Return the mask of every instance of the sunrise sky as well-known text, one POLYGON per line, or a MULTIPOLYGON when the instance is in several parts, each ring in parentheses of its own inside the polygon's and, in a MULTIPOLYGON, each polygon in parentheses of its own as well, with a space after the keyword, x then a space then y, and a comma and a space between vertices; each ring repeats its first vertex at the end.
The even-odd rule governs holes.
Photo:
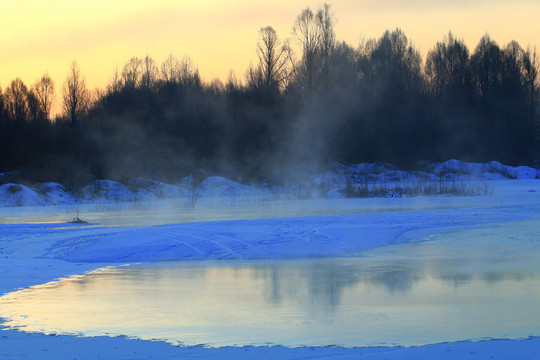
MULTIPOLYGON (((148 54, 160 64, 170 52, 180 58, 188 54, 198 67, 204 80, 219 78, 226 80, 231 69, 242 80, 248 66, 256 61, 256 46, 259 28, 269 25, 274 27, 282 39, 291 37, 291 30, 296 16, 307 6, 315 10, 323 3, 304 0, 268 0, 264 1, 230 0, 225 1, 209 0, 132 0, 128 1, 102 0, 2 0, 0 16, 0 87, 5 88, 14 78, 19 77, 29 86, 47 71, 55 81, 57 98, 72 61, 77 60, 90 88, 105 88, 117 66, 120 70, 128 59, 134 56, 143 57, 148 54)), ((487 33, 502 46, 514 38, 524 47, 540 44, 540 27, 538 23, 540 0, 335 0, 329 1, 335 13, 337 38, 356 47, 363 38, 380 37, 385 30, 400 27, 424 55, 451 30, 456 37, 464 39, 472 52, 481 36, 487 33)))

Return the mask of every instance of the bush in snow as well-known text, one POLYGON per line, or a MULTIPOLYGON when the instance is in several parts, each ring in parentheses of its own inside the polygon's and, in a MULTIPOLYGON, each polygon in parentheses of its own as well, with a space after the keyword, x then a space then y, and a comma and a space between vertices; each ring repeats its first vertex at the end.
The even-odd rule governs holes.
POLYGON ((22 187, 20 185, 16 184, 8 184, 6 187, 7 194, 8 193, 13 195, 18 193, 22 191, 22 187))

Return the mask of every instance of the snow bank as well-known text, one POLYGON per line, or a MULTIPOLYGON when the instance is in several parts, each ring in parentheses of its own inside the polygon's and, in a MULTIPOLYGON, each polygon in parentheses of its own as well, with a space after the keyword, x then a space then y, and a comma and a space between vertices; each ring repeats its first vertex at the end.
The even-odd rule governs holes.
POLYGON ((140 193, 143 193, 147 197, 158 199, 170 198, 177 197, 184 197, 189 196, 189 190, 185 187, 166 183, 145 178, 137 178, 130 181, 130 186, 140 193))
POLYGON ((335 164, 334 167, 336 175, 340 177, 341 184, 344 184, 346 180, 352 180, 356 182, 399 182, 408 181, 429 180, 433 180, 437 177, 433 174, 430 174, 426 172, 409 172, 400 170, 388 163, 364 163, 355 165, 349 164, 335 164))
MULTIPOLYGON (((210 176, 201 181, 195 181, 193 176, 185 177, 175 185, 144 178, 131 179, 127 184, 109 180, 97 180, 82 189, 79 194, 69 193, 62 185, 55 183, 38 184, 31 187, 15 184, 5 184, 0 187, 0 207, 48 205, 74 205, 82 203, 121 204, 125 203, 140 204, 166 199, 174 199, 185 207, 191 207, 203 204, 221 205, 234 203, 257 202, 280 199, 333 198, 343 198, 350 187, 366 184, 416 184, 435 182, 442 180, 469 182, 514 179, 540 179, 540 171, 526 166, 512 167, 494 161, 487 163, 474 163, 449 160, 445 162, 434 164, 422 171, 403 171, 390 164, 384 163, 376 163, 350 164, 336 163, 331 170, 321 174, 300 176, 295 180, 278 187, 258 186, 250 186, 217 176, 210 176)), ((394 192, 388 191, 386 196, 394 196, 394 192)))
POLYGON ((125 201, 134 201, 136 197, 134 193, 127 188, 124 184, 115 181, 105 180, 95 180, 94 183, 83 188, 82 193, 82 198, 85 200, 102 200, 125 201))
POLYGON ((234 197, 250 195, 257 195, 258 193, 257 189, 253 188, 253 187, 237 183, 237 182, 220 177, 216 176, 212 176, 205 179, 200 185, 198 190, 202 196, 221 196, 234 197))
POLYGON ((54 205, 67 205, 76 203, 78 201, 74 195, 66 190, 63 186, 57 183, 53 182, 44 183, 38 184, 34 187, 42 196, 46 202, 46 203, 54 205))
POLYGON ((535 179, 540 178, 540 171, 526 166, 515 167, 504 165, 497 161, 493 161, 486 163, 479 163, 463 162, 456 160, 449 160, 435 166, 433 173, 440 177, 454 179, 480 179, 489 180, 512 179, 535 179))
POLYGON ((47 204, 43 197, 34 190, 24 185, 8 183, 0 186, 0 206, 12 207, 21 206, 30 206, 43 205, 47 204))
POLYGON ((383 347, 349 348, 329 346, 325 347, 301 347, 291 348, 280 346, 259 346, 212 348, 201 346, 192 346, 180 347, 157 341, 145 341, 120 337, 78 337, 63 335, 52 336, 33 333, 23 333, 12 330, 5 330, 0 337, 0 357, 10 359, 70 360, 119 359, 165 359, 174 360, 197 359, 273 360, 277 359, 284 360, 316 359, 325 360, 355 360, 359 359, 378 360, 411 360, 426 359, 449 360, 527 359, 537 359, 540 337, 520 340, 495 340, 475 342, 444 343, 417 347, 383 347))

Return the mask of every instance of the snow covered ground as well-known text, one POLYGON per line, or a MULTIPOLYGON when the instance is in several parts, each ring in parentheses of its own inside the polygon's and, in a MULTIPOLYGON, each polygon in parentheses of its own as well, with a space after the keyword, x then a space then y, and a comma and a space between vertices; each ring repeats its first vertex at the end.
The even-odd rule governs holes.
MULTIPOLYGON (((268 259, 331 256, 339 257, 356 256, 370 249, 425 240, 436 234, 482 228, 486 234, 497 234, 498 224, 540 220, 540 184, 536 170, 529 168, 509 168, 498 163, 471 164, 452 161, 437 165, 431 173, 410 174, 371 164, 337 171, 324 176, 329 186, 328 194, 336 194, 347 176, 386 180, 392 177, 400 181, 417 177, 436 177, 491 180, 494 194, 485 196, 433 196, 372 199, 314 198, 298 200, 276 196, 272 189, 261 190, 218 178, 209 178, 199 186, 195 208, 179 202, 195 195, 187 186, 152 183, 159 191, 145 185, 144 205, 132 194, 142 194, 143 190, 133 191, 119 183, 105 182, 76 197, 57 184, 44 184, 41 191, 15 184, 5 184, 0 187, 0 243, 0 294, 12 292, 20 288, 46 283, 56 279, 114 265, 165 260, 232 259, 268 259), (82 226, 64 223, 72 218, 77 210, 90 224, 82 226)), ((494 359, 539 359, 540 339, 468 341, 427 345, 418 347, 365 348, 313 347, 288 348, 279 346, 207 348, 203 346, 179 347, 164 343, 114 337, 81 337, 21 332, 13 329, 3 329, 0 333, 0 359, 153 359, 228 359, 300 359, 309 358, 332 359, 494 359)), ((540 230, 527 232, 527 241, 533 246, 540 246, 540 230)))
MULTIPOLYGON (((480 182, 513 179, 540 179, 540 170, 524 166, 515 167, 507 166, 495 161, 487 163, 472 163, 450 160, 443 163, 432 164, 423 171, 411 172, 400 170, 389 164, 377 163, 369 163, 353 165, 337 164, 328 172, 312 177, 303 176, 280 186, 249 186, 217 176, 209 176, 199 183, 190 176, 184 178, 176 184, 170 184, 143 178, 132 179, 128 185, 109 180, 97 180, 76 192, 70 192, 60 184, 51 182, 35 184, 30 186, 5 182, 6 173, 0 175, 0 207, 42 206, 43 205, 100 206, 102 210, 111 210, 121 208, 144 208, 168 198, 175 207, 193 207, 199 205, 242 205, 280 200, 314 198, 318 197, 331 198, 343 198, 347 187, 368 184, 413 184, 425 182, 453 181, 480 182)), ((393 193, 388 196, 406 196, 409 194, 393 193)))

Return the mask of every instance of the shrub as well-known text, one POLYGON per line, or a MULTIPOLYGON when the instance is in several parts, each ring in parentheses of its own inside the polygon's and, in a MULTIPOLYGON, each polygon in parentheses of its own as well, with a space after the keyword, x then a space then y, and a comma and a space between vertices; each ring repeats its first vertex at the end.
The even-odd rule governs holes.
POLYGON ((16 184, 10 184, 6 189, 9 194, 16 194, 22 191, 22 187, 20 185, 16 184))

